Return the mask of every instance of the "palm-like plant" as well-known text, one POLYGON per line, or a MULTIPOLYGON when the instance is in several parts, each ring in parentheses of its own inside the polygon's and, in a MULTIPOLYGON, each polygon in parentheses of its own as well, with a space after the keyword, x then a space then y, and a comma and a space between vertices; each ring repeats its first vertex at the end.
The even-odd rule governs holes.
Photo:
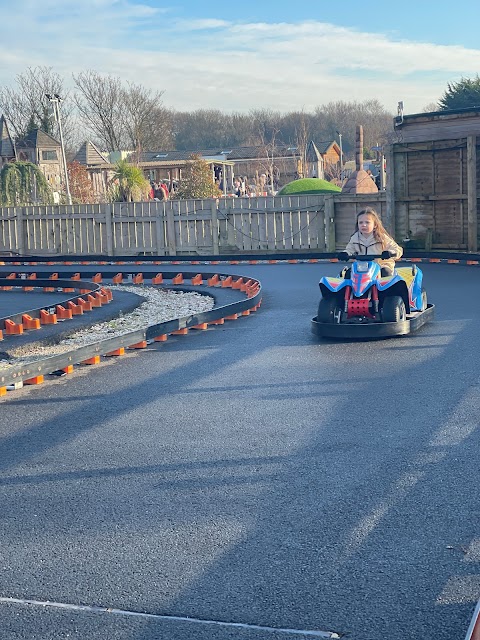
POLYGON ((125 160, 121 160, 116 164, 114 173, 110 181, 110 197, 112 201, 123 202, 129 202, 149 199, 150 185, 140 168, 130 164, 125 160))

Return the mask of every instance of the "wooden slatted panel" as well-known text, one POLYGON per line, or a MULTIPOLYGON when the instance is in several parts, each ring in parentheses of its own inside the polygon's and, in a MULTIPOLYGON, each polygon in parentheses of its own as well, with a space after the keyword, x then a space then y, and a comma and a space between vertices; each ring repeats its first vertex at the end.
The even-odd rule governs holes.
POLYGON ((356 214, 362 208, 358 209, 355 205, 350 202, 341 201, 335 203, 335 234, 337 247, 345 247, 355 230, 356 214))
POLYGON ((0 210, 0 251, 8 253, 7 252, 15 250, 14 247, 19 247, 20 243, 21 231, 19 222, 19 218, 23 212, 23 208, 8 207, 0 210))
POLYGON ((444 201, 434 201, 433 236, 433 241, 432 248, 466 248, 467 244, 467 222, 464 218, 460 200, 448 200, 444 201))
POLYGON ((298 212, 299 228, 298 236, 298 240, 300 247, 304 249, 308 249, 313 248, 309 231, 309 213, 304 210, 298 212))
POLYGON ((291 233, 292 237, 291 242, 292 249, 309 248, 302 246, 302 240, 300 231, 301 227, 301 223, 300 220, 301 216, 301 212, 297 209, 290 209, 290 206, 286 211, 290 211, 290 215, 291 233))
POLYGON ((413 237, 425 238, 428 229, 434 229, 434 220, 433 215, 434 209, 434 205, 433 201, 423 201, 419 202, 409 202, 409 227, 413 237))
POLYGON ((276 246, 275 239, 276 235, 275 228, 275 213, 266 211, 264 215, 266 216, 267 241, 268 250, 274 251, 276 246))
POLYGON ((433 195, 461 195, 462 175, 462 158, 460 149, 448 151, 435 151, 433 156, 434 164, 434 184, 433 195))
POLYGON ((283 223, 283 239, 284 249, 288 251, 292 249, 293 247, 292 227, 291 212, 289 211, 285 211, 282 213, 283 223))
POLYGON ((283 215, 279 212, 274 213, 275 229, 275 251, 283 251, 284 247, 284 238, 283 219, 283 215))
POLYGON ((407 171, 408 191, 407 196, 428 196, 434 194, 434 156, 433 152, 416 152, 407 154, 407 171))
POLYGON ((247 251, 251 251, 252 244, 251 239, 250 216, 250 208, 248 207, 245 209, 242 208, 239 230, 240 229, 239 245, 242 250, 247 251))

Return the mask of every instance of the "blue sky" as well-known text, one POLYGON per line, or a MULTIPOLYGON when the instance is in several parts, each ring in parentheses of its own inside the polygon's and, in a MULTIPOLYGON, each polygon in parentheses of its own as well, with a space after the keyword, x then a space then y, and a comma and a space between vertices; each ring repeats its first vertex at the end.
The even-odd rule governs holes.
POLYGON ((15 87, 15 76, 29 67, 48 65, 65 78, 67 87, 73 86, 72 74, 91 69, 163 92, 165 107, 190 111, 200 108, 247 112, 251 109, 265 108, 281 111, 303 110, 310 112, 331 101, 361 101, 376 98, 388 111, 395 112, 398 101, 403 100, 406 113, 417 113, 441 97, 448 83, 480 73, 480 40, 477 35, 480 16, 478 0, 462 0, 456 4, 440 0, 365 3, 351 0, 305 2, 253 0, 213 2, 198 0, 180 0, 173 2, 153 0, 0 0, 2 43, 0 49, 0 85, 15 87))

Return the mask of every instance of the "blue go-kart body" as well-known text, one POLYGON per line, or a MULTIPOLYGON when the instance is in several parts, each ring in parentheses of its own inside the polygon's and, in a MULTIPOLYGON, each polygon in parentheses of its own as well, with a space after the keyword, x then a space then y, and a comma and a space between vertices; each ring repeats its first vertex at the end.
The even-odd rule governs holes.
POLYGON ((320 300, 317 315, 312 321, 312 331, 319 336, 335 338, 372 338, 405 335, 414 331, 433 318, 434 306, 427 303, 427 296, 423 283, 423 272, 415 265, 395 269, 393 275, 382 277, 380 265, 374 260, 382 256, 371 255, 369 256, 354 256, 350 271, 338 277, 322 277, 319 283, 322 296, 320 300))

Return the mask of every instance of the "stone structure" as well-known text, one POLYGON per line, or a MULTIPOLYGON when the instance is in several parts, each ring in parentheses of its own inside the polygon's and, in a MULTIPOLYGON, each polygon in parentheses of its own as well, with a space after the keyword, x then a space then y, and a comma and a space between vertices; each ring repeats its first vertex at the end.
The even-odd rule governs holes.
POLYGON ((356 130, 356 146, 355 157, 356 169, 349 177, 342 189, 342 193, 355 194, 362 194, 377 193, 378 189, 371 175, 366 172, 363 168, 363 128, 361 125, 357 125, 356 130))

